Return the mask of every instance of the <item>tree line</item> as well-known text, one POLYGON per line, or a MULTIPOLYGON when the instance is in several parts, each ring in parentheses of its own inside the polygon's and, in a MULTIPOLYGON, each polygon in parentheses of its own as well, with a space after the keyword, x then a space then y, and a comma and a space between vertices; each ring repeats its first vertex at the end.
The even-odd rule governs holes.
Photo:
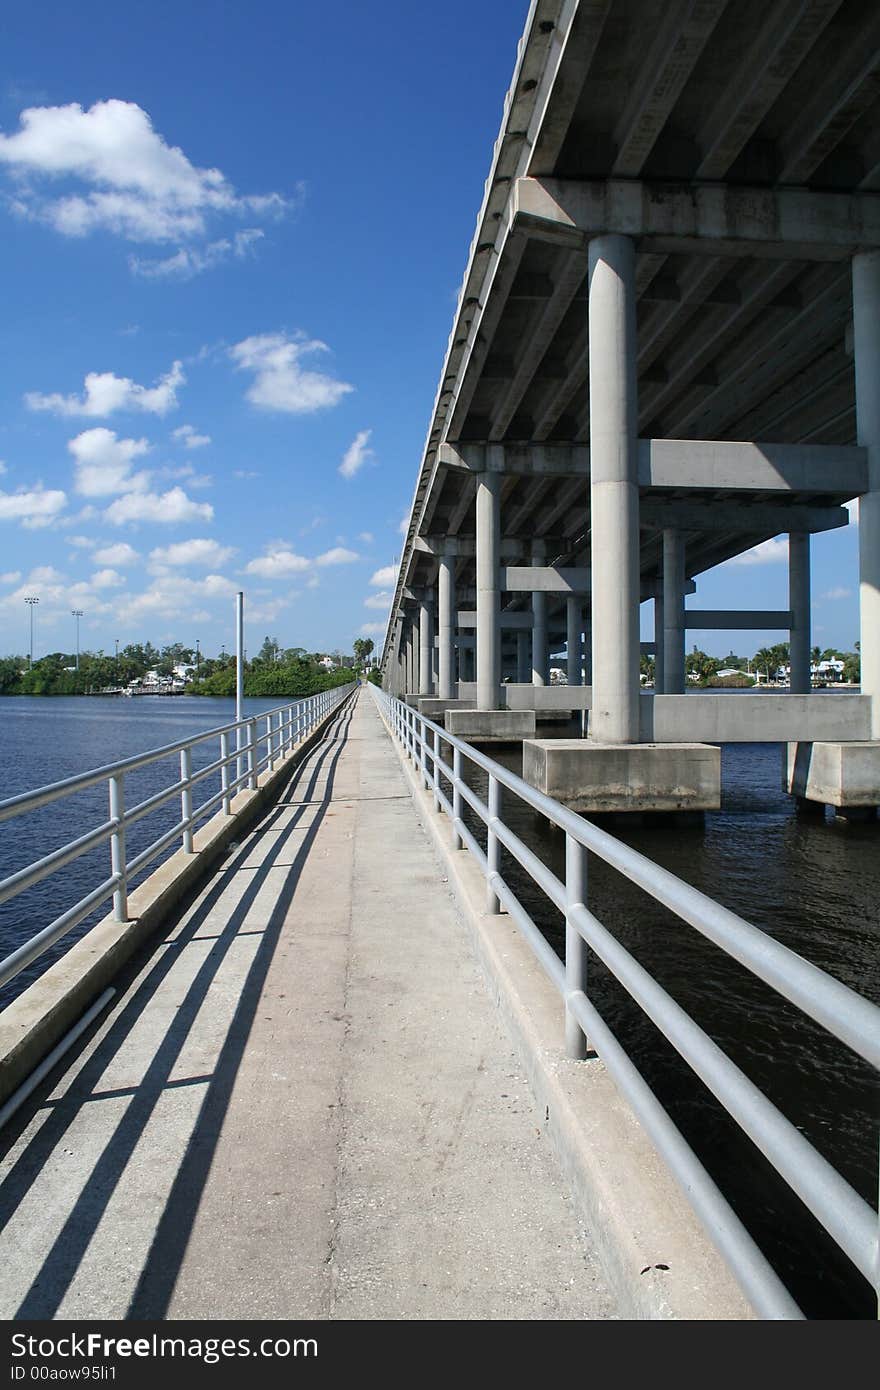
MULTIPOLYGON (((790 666, 790 643, 783 642, 759 649, 752 657, 740 656, 732 652, 723 658, 712 657, 695 646, 685 657, 685 670, 692 683, 703 687, 747 685, 773 682, 777 672, 790 666), (737 675, 718 676, 720 671, 735 671, 737 675)), ((835 678, 856 685, 860 679, 859 643, 855 642, 855 651, 844 652, 834 648, 821 649, 815 645, 811 650, 811 667, 818 667, 821 663, 835 660, 843 663, 843 671, 835 678)), ((641 671, 646 680, 654 681, 655 658, 644 654, 641 658, 641 671)))
MULTIPOLYGON (((80 653, 78 671, 76 655, 68 652, 52 652, 34 661, 29 668, 27 657, 15 655, 0 658, 0 695, 92 695, 125 687, 154 671, 159 677, 171 677, 176 667, 194 667, 186 686, 188 695, 235 696, 236 666, 235 656, 224 651, 210 658, 178 642, 159 648, 148 642, 127 645, 113 653, 87 651, 80 653)), ((244 664, 244 694, 251 696, 303 697, 356 680, 355 658, 334 651, 332 669, 321 663, 324 654, 297 647, 286 649, 267 635, 257 656, 244 664)))

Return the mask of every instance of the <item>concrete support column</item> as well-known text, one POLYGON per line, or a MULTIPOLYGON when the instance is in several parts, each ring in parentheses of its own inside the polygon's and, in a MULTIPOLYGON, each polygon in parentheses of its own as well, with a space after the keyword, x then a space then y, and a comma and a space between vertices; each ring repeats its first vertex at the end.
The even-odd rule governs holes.
POLYGON ((591 609, 587 614, 584 629, 584 639, 583 654, 584 660, 585 682, 588 685, 592 685, 592 622, 591 609))
POLYGON ((499 708, 500 667, 500 602, 499 579, 500 525, 500 495, 502 476, 499 472, 487 471, 479 475, 476 500, 476 565, 477 593, 476 602, 477 624, 476 632, 477 706, 478 710, 493 710, 499 708))
POLYGON ((872 698, 872 737, 880 740, 880 250, 856 255, 852 260, 855 385, 858 443, 867 449, 869 491, 859 498, 860 612, 861 690, 872 698))
MULTIPOLYGON (((549 654, 547 632, 546 592, 532 591, 532 684, 538 686, 546 685, 549 677, 549 654)), ((532 551, 532 564, 541 566, 545 558, 545 547, 543 542, 535 542, 532 551)))
POLYGON ((578 686, 582 685, 582 618, 581 601, 577 596, 569 595, 566 602, 567 636, 567 679, 569 685, 578 686))
POLYGON ((439 670, 438 695, 440 699, 451 699, 454 695, 454 680, 455 586, 455 558, 449 554, 440 557, 438 577, 438 606, 439 670))
POLYGON ((522 684, 529 683, 530 677, 528 635, 526 631, 518 631, 516 635, 516 646, 517 658, 516 681, 522 684))
POLYGON ((678 530, 666 528, 663 532, 663 661, 664 677, 663 694, 680 694, 685 692, 685 608, 684 595, 685 573, 685 554, 684 539, 678 530))
POLYGON ((654 600, 654 659, 655 663, 654 678, 654 694, 665 693, 664 631, 664 608, 662 592, 662 575, 659 588, 654 600))
POLYGON ((810 692, 811 612, 810 540, 809 533, 789 533, 789 605, 792 615, 792 626, 790 630, 790 692, 802 694, 810 692))
POLYGON ((591 739, 604 743, 637 743, 639 739, 639 512, 637 458, 636 310, 634 245, 630 237, 614 234, 595 237, 589 245, 589 375, 591 478, 590 483, 593 646, 593 695, 591 715, 591 739))
POLYGON ((431 607, 426 601, 420 604, 419 619, 419 670, 418 693, 422 696, 429 696, 433 693, 432 680, 433 632, 431 607))
POLYGON ((406 662, 405 693, 411 693, 416 690, 418 633, 417 625, 414 620, 410 619, 407 624, 406 649, 406 662))

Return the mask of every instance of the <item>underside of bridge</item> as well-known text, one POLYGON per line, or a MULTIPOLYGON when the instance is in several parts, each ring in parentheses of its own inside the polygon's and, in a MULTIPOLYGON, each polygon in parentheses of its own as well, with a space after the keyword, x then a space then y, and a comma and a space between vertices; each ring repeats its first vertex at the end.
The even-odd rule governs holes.
POLYGON ((548 681, 548 652, 567 646, 569 683, 591 682, 590 740, 600 744, 637 744, 664 723, 659 705, 683 691, 686 628, 782 628, 791 634, 791 739, 816 737, 810 709, 810 535, 849 523, 846 503, 859 498, 862 692, 840 717, 842 740, 878 740, 880 731, 880 9, 853 0, 534 0, 518 51, 418 476, 382 659, 386 686, 493 710, 505 703, 505 682, 539 688, 548 681), (790 595, 784 612, 701 614, 684 607, 695 576, 781 532, 789 536, 790 595), (639 605, 654 599, 657 708, 648 716, 639 689, 639 605))

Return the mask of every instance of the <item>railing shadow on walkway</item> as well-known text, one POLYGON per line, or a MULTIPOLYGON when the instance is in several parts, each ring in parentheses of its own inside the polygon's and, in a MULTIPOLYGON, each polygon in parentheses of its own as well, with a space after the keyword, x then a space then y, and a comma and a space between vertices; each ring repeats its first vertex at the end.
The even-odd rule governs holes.
MULTIPOLYGON (((255 830, 271 828, 291 804, 298 808, 257 870, 188 988, 169 1029, 108 1142, 14 1316, 18 1319, 49 1319, 56 1315, 149 1119, 165 1090, 187 1084, 210 1083, 181 1160, 126 1315, 136 1319, 162 1319, 167 1312, 267 974, 302 870, 332 798, 336 770, 356 705, 350 700, 329 726, 322 743, 293 777, 278 804, 255 830), (275 867, 308 808, 314 813, 292 861, 248 971, 212 1074, 173 1081, 169 1078, 216 975, 270 870, 275 867), (314 797, 322 772, 327 778, 319 798, 314 797), (293 793, 305 791, 295 802, 293 793)), ((78 1075, 70 1092, 52 1106, 52 1111, 0 1186, 0 1229, 4 1227, 72 1122, 91 1098, 94 1088, 174 965, 178 950, 159 955, 78 1075)), ((175 941, 178 948, 192 941, 228 885, 230 875, 242 869, 252 850, 253 829, 233 859, 227 862, 175 941)), ((7 1149, 41 1108, 58 1072, 37 1091, 5 1138, 7 1149)), ((80 1051, 98 1029, 98 1023, 83 1036, 80 1051)), ((125 973, 129 981, 136 970, 136 962, 125 973)))

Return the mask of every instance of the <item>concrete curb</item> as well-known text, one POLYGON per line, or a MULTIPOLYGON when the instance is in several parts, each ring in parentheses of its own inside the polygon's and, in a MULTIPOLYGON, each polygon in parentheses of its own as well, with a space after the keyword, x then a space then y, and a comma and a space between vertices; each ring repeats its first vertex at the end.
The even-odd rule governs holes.
POLYGON ((194 836, 194 853, 174 852, 128 898, 129 921, 119 924, 109 913, 4 1010, 0 1018, 0 1105, 10 1096, 98 996, 140 946, 163 925, 171 909, 210 873, 231 842, 238 840, 277 799, 305 756, 320 742, 330 721, 348 707, 356 689, 271 771, 259 774, 257 791, 243 790, 232 799, 232 816, 216 813, 194 836))
POLYGON ((755 1313, 641 1125, 612 1082, 600 1060, 573 1063, 564 1056, 563 1004, 508 916, 485 914, 485 879, 469 853, 453 850, 449 818, 434 811, 432 796, 424 790, 396 739, 392 739, 412 791, 415 809, 441 861, 492 993, 519 1053, 547 1131, 594 1241, 625 1318, 644 1320, 751 1320, 755 1313))

